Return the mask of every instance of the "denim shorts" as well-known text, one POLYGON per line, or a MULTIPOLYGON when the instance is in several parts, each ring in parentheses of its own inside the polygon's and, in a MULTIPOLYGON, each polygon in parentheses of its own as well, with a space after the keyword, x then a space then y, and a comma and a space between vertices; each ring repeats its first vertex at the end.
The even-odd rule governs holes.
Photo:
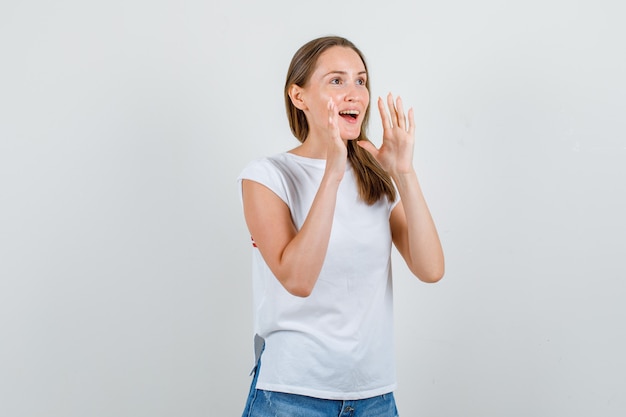
POLYGON ((261 390, 256 388, 257 379, 261 364, 259 358, 253 371, 254 375, 246 405, 242 417, 398 417, 394 394, 390 393, 370 398, 355 400, 330 400, 279 392, 261 390))

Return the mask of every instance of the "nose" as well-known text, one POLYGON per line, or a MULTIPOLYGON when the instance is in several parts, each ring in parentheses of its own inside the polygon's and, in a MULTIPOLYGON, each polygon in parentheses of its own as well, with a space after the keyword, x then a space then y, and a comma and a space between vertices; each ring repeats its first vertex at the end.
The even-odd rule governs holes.
POLYGON ((362 98, 360 94, 358 89, 354 87, 352 87, 347 93, 345 99, 346 101, 351 102, 357 102, 361 101, 362 98))
POLYGON ((346 94, 344 99, 348 102, 358 102, 367 101, 367 97, 369 92, 367 90, 364 86, 354 85, 356 84, 350 84, 345 92, 346 94))

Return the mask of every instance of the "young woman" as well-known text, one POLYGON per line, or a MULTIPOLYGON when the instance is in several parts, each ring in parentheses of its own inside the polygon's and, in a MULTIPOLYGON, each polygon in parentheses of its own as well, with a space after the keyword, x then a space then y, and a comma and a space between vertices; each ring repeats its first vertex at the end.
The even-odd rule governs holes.
POLYGON ((253 240, 253 285, 257 360, 252 385, 244 413, 245 417, 283 416, 288 417, 347 416, 397 417, 393 392, 396 386, 393 347, 392 289, 390 256, 393 243, 413 273, 423 282, 436 282, 444 275, 444 256, 435 226, 423 195, 413 166, 414 118, 412 108, 405 117, 402 100, 388 95, 385 102, 379 97, 378 104, 384 131, 381 147, 377 148, 366 138, 370 99, 367 67, 363 56, 353 43, 341 37, 323 37, 308 42, 296 52, 289 68, 285 85, 285 101, 291 130, 301 144, 291 151, 252 161, 239 176, 245 219, 253 240))

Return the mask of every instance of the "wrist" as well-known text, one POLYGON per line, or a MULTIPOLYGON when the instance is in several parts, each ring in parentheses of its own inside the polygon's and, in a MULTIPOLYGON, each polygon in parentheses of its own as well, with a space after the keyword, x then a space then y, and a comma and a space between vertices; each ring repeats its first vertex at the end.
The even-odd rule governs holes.
POLYGON ((412 181, 413 179, 417 179, 417 175, 416 172, 412 166, 407 170, 398 170, 389 173, 393 180, 397 183, 403 183, 408 181, 412 181))

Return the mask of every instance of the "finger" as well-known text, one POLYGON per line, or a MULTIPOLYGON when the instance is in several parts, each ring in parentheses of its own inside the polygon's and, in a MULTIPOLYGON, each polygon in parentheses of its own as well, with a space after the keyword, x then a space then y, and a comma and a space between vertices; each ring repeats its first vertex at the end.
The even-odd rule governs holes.
POLYGON ((338 117, 335 104, 331 98, 328 103, 328 117, 329 115, 328 123, 329 129, 334 133, 335 131, 338 127, 338 117))
POLYGON ((378 103, 379 112, 381 116, 383 128, 383 130, 390 130, 391 128, 391 123, 387 112, 385 108, 384 103, 381 97, 380 98, 379 96, 377 105, 378 103))
POLYGON ((393 97, 391 93, 389 93, 387 97, 387 104, 389 108, 389 112, 391 116, 391 126, 398 126, 398 121, 396 109, 394 103, 393 97))
POLYGON ((409 129, 408 131, 411 136, 414 137, 415 129, 414 115, 414 111, 413 108, 410 108, 408 112, 408 117, 409 129))
POLYGON ((398 95, 396 102, 396 109, 397 115, 398 125, 401 129, 406 130, 406 118, 404 112, 401 98, 398 95))

